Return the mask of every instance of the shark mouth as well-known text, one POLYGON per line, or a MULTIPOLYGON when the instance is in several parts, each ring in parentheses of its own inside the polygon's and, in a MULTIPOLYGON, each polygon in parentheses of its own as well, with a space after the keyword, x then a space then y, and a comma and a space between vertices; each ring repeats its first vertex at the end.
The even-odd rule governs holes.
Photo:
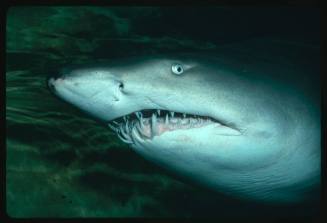
POLYGON ((159 136, 167 131, 171 131, 184 129, 199 128, 212 124, 216 124, 226 126, 222 122, 207 116, 194 115, 183 113, 162 110, 152 109, 148 109, 146 110, 138 111, 113 120, 108 123, 108 125, 112 130, 116 132, 118 136, 124 143, 134 144, 132 134, 133 130, 137 132, 139 137, 143 140, 151 140, 155 136, 159 136))

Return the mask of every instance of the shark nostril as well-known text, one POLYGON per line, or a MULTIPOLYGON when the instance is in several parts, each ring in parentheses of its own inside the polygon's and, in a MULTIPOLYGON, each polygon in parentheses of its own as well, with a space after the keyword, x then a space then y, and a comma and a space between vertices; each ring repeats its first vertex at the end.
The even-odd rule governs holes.
POLYGON ((54 92, 55 91, 54 78, 50 78, 47 80, 48 86, 48 87, 50 90, 50 91, 54 92))
POLYGON ((124 85, 121 81, 119 84, 119 90, 122 91, 124 87, 124 85))

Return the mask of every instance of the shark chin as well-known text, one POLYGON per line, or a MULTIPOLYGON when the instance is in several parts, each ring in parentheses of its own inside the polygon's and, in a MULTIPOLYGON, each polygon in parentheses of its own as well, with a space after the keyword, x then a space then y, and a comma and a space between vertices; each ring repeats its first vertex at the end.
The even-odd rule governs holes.
POLYGON ((133 57, 105 63, 66 68, 57 74, 49 77, 48 85, 52 93, 108 126, 123 142, 128 144, 134 151, 156 164, 209 189, 236 198, 267 203, 300 203, 319 199, 319 189, 320 179, 320 97, 319 80, 319 52, 316 48, 306 49, 305 58, 295 55, 292 50, 279 42, 265 41, 244 42, 240 45, 221 47, 217 53, 206 53, 202 52, 133 57), (309 57, 318 59, 306 62, 309 57), (285 62, 288 55, 290 59, 285 62), (282 61, 279 55, 283 55, 282 61))

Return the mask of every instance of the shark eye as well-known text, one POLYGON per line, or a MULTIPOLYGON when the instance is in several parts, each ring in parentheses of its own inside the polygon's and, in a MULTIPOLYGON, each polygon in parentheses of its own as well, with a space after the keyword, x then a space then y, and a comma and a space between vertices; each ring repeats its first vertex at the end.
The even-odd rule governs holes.
POLYGON ((172 71, 173 73, 178 75, 182 74, 184 70, 183 69, 182 65, 178 64, 173 64, 172 67, 172 71))

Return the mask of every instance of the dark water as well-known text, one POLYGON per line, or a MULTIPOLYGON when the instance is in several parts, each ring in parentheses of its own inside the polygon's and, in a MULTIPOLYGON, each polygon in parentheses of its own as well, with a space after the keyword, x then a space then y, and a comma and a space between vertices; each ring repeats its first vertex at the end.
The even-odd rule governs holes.
POLYGON ((137 155, 117 138, 109 129, 87 117, 76 109, 52 96, 45 85, 46 76, 69 64, 83 64, 89 62, 99 62, 117 58, 142 54, 195 50, 213 51, 220 46, 250 39, 263 38, 284 39, 297 45, 303 45, 316 48, 320 46, 319 10, 306 8, 236 8, 222 7, 200 8, 120 7, 14 7, 9 9, 7 16, 6 54, 7 58, 6 81, 6 105, 7 157, 6 183, 7 213, 14 217, 185 217, 212 216, 216 217, 243 216, 289 216, 315 213, 318 207, 310 204, 291 207, 266 206, 240 201, 211 192, 181 180, 137 155))

